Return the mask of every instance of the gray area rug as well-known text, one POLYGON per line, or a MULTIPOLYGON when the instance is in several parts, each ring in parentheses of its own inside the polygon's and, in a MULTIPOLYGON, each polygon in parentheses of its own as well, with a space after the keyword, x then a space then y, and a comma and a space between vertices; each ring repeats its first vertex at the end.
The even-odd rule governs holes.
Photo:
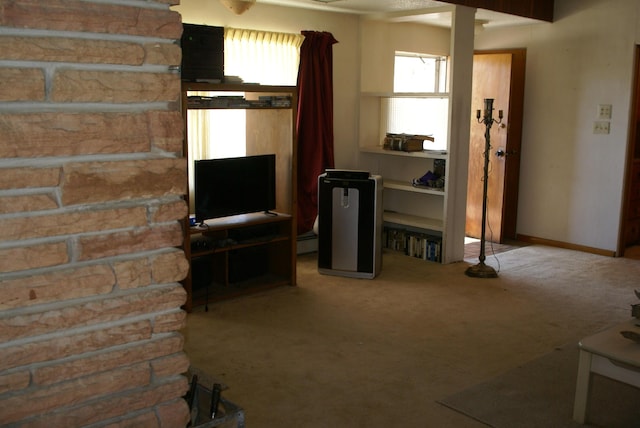
MULTIPOLYGON (((489 426, 498 428, 577 427, 582 426, 572 420, 575 385, 579 352, 576 344, 572 343, 556 349, 548 354, 520 366, 504 374, 439 401, 442 404, 489 426)), ((603 427, 640 427, 640 389, 608 379, 598 375, 593 376, 586 426, 603 427)))

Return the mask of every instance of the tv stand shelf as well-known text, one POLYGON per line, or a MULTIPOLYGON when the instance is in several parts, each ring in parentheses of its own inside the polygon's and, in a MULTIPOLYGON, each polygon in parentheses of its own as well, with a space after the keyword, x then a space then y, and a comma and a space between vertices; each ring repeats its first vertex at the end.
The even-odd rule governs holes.
MULTIPOLYGON (((260 212, 207 220, 206 227, 190 227, 187 217, 183 222, 184 238, 182 248, 190 265, 188 275, 182 282, 188 296, 184 308, 188 313, 196 306, 281 285, 296 285, 296 248, 297 142, 295 125, 297 116, 298 95, 296 86, 278 86, 247 84, 223 84, 183 81, 181 103, 184 125, 183 155, 187 161, 188 172, 195 171, 195 159, 190 152, 189 130, 193 120, 209 120, 211 140, 208 144, 220 144, 222 132, 216 133, 218 123, 202 110, 245 109, 241 135, 245 135, 246 156, 276 154, 276 194, 275 215, 260 212)), ((195 213, 195 205, 187 192, 184 197, 191 213, 195 213)), ((232 181, 223 185, 238 190, 232 181)))
POLYGON ((187 289, 189 306, 188 310, 195 306, 252 292, 259 291, 281 285, 290 285, 294 283, 293 272, 291 268, 291 215, 278 213, 252 213, 206 221, 206 226, 190 227, 188 233, 190 241, 190 260, 192 264, 189 281, 191 285, 191 290, 187 289))

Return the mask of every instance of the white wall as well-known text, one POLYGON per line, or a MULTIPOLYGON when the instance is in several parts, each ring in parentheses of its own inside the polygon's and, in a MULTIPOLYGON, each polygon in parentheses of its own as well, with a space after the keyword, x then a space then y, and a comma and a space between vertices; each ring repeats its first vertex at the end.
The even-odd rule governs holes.
POLYGON ((616 251, 619 228, 633 76, 635 43, 640 43, 640 3, 636 0, 555 0, 555 23, 504 29, 488 29, 476 36, 476 50, 488 49, 526 47, 527 59, 523 134, 517 232, 521 234, 612 251, 616 251), (610 135, 594 135, 592 131, 598 104, 612 104, 613 113, 610 135))
POLYGON ((239 17, 226 9, 216 0, 181 0, 181 5, 171 8, 181 14, 183 22, 188 23, 294 33, 306 30, 331 32, 338 42, 333 45, 334 77, 334 145, 336 166, 340 168, 355 168, 357 160, 357 97, 359 85, 359 18, 353 15, 282 7, 258 3, 239 17))
POLYGON ((450 54, 450 29, 407 23, 391 23, 373 20, 363 20, 361 28, 362 32, 361 53, 361 91, 366 92, 393 92, 395 51, 401 51, 446 55, 450 54))

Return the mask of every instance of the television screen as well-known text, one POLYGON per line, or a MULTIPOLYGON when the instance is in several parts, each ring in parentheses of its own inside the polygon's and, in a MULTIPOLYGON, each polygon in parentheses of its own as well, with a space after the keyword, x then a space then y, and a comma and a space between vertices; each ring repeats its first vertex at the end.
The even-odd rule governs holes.
POLYGON ((195 161, 195 210, 196 222, 201 223, 208 219, 258 212, 274 210, 276 206, 276 189, 275 154, 268 154, 242 157, 201 160, 195 161))

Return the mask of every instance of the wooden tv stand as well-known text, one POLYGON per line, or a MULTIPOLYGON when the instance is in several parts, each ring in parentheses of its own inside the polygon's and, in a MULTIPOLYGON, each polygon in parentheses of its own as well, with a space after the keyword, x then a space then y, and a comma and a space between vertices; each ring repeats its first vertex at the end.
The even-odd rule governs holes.
POLYGON ((191 243, 184 246, 190 265, 189 273, 183 282, 187 295, 186 310, 191 311, 193 307, 251 292, 255 292, 282 285, 295 285, 295 256, 292 249, 292 218, 289 214, 275 213, 252 213, 210 220, 203 226, 188 227, 185 235, 191 243))

